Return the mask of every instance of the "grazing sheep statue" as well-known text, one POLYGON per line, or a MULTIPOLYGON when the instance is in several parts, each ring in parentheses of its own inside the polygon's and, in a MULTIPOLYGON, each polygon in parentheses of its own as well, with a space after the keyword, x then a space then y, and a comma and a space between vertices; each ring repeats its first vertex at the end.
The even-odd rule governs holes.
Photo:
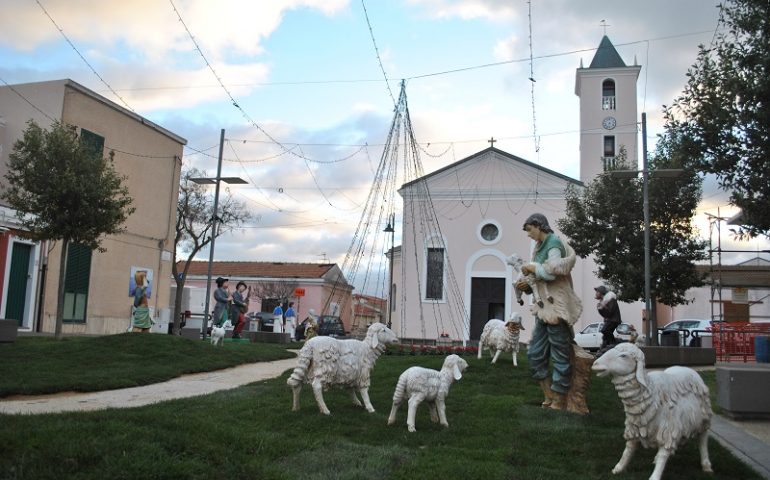
POLYGON ((453 381, 461 379, 462 373, 468 366, 467 362, 457 355, 453 353, 445 359, 441 371, 438 371, 417 366, 410 367, 400 375, 394 392, 392 408, 388 420, 388 425, 395 423, 397 410, 404 399, 408 397, 408 409, 407 426, 409 432, 415 432, 415 417, 417 408, 421 402, 427 401, 432 422, 438 422, 445 427, 449 426, 446 419, 445 406, 445 400, 453 381))
POLYGON ((299 397, 303 382, 312 386, 316 401, 322 414, 329 416, 330 412, 323 399, 322 391, 332 385, 338 385, 349 388, 353 402, 357 407, 362 405, 356 395, 356 390, 360 394, 366 409, 370 413, 375 411, 368 396, 368 389, 370 385, 370 373, 376 361, 390 343, 397 343, 398 339, 393 331, 381 323, 374 323, 368 328, 366 336, 363 341, 349 339, 341 340, 326 336, 316 336, 305 342, 299 353, 297 366, 287 381, 293 392, 293 411, 300 410, 299 397))
MULTIPOLYGON (((521 257, 514 253, 506 259, 506 262, 513 267, 516 271, 520 273, 519 277, 514 283, 515 296, 520 306, 525 304, 522 298, 522 293, 531 293, 535 301, 540 308, 544 307, 544 304, 536 287, 536 278, 534 274, 522 274, 521 269, 525 262, 521 257), (529 292, 523 292, 517 285, 521 282, 526 283, 529 287, 529 292)), ((551 303, 553 303, 553 297, 548 293, 547 286, 543 281, 543 286, 547 300, 551 303)))
POLYGON ((649 480, 660 480, 668 459, 682 443, 697 435, 699 439, 701 466, 704 472, 711 473, 712 469, 708 454, 708 434, 712 412, 708 389, 699 375, 688 367, 674 366, 660 372, 645 373, 644 353, 632 343, 621 343, 594 362, 592 369, 600 376, 610 375, 624 407, 626 418, 624 435, 626 446, 612 473, 617 474, 625 469, 639 444, 646 448, 654 447, 658 449, 654 462, 656 466, 649 480))
POLYGON ((512 352, 513 362, 513 366, 518 366, 517 359, 517 355, 519 351, 519 340, 520 330, 525 330, 522 324, 522 318, 519 313, 513 312, 508 320, 504 321, 496 319, 492 319, 487 322, 480 337, 478 351, 478 359, 481 359, 484 348, 489 348, 490 352, 493 356, 492 363, 495 364, 501 352, 512 352))

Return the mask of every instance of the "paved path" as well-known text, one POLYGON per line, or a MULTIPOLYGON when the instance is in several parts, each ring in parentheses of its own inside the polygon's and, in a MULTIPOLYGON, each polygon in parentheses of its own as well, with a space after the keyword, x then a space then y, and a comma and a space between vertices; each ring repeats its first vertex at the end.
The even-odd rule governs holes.
POLYGON ((185 375, 165 382, 143 386, 98 392, 82 393, 69 392, 51 395, 35 396, 15 396, 0 401, 0 414, 32 414, 98 410, 110 408, 129 408, 143 406, 162 401, 197 396, 234 388, 253 382, 277 377, 287 370, 296 366, 296 357, 272 362, 264 362, 248 364, 217 371, 185 375))

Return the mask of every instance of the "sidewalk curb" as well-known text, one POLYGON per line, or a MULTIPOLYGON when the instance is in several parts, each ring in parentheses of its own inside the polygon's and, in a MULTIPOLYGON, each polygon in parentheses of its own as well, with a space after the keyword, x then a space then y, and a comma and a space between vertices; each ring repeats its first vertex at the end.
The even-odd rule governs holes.
POLYGON ((729 450, 737 457, 756 471, 766 480, 770 480, 770 447, 760 440, 732 425, 719 415, 713 415, 711 422, 710 433, 712 437, 729 450))

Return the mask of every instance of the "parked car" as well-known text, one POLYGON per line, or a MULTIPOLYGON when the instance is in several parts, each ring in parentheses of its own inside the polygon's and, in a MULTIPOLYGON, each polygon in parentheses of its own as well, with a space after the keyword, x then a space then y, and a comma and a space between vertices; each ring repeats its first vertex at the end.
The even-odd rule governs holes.
POLYGON ((679 319, 671 322, 665 325, 658 333, 658 345, 681 346, 701 346, 701 337, 711 337, 712 321, 703 319, 679 319), (675 341, 675 345, 670 345, 666 338, 675 334, 675 331, 678 337, 675 341))
POLYGON ((318 329, 317 334, 323 336, 329 336, 338 338, 342 338, 346 336, 343 324, 339 316, 324 315, 319 317, 318 322, 318 329))
MULTIPOLYGON (((578 345, 587 350, 592 351, 598 351, 602 343, 602 334, 600 330, 602 323, 593 323, 588 325, 581 331, 575 335, 575 340, 578 345)), ((629 341, 632 333, 636 330, 633 325, 626 323, 621 323, 614 332, 614 336, 617 341, 629 341)))
POLYGON ((260 331, 273 332, 274 320, 276 316, 271 313, 265 312, 250 312, 246 314, 246 318, 248 321, 252 321, 256 320, 258 323, 258 330, 260 331))

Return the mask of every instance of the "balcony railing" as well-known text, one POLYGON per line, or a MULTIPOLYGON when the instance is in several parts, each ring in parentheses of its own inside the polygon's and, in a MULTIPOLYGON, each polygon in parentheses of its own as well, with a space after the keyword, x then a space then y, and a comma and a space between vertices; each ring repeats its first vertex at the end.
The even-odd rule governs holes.
POLYGON ((602 109, 605 110, 616 110, 616 98, 613 94, 613 96, 603 96, 602 99, 602 109))
POLYGON ((613 156, 602 156, 601 159, 603 166, 603 170, 605 171, 612 170, 616 169, 617 163, 617 157, 613 156))

